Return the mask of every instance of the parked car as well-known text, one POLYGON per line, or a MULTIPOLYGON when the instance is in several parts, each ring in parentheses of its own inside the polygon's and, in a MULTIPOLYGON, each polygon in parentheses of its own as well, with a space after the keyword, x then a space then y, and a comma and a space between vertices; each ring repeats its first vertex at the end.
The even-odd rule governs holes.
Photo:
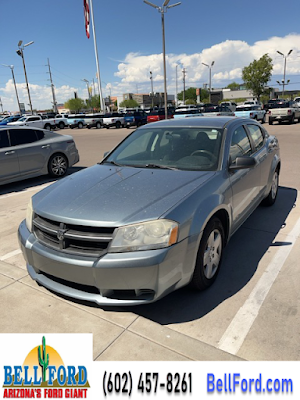
POLYGON ((263 109, 267 111, 275 105, 276 107, 276 104, 281 103, 285 103, 286 101, 286 100, 278 98, 274 98, 276 99, 271 99, 267 102, 268 103, 263 105, 263 109))
POLYGON ((237 106, 238 105, 234 102, 233 102, 227 101, 229 102, 222 102, 221 101, 220 106, 224 107, 228 107, 231 111, 235 111, 237 106))
POLYGON ((109 129, 109 128, 114 126, 114 127, 118 129, 125 126, 124 114, 123 113, 113 112, 114 113, 106 114, 103 118, 103 126, 109 129))
POLYGON ((213 105, 215 106, 206 107, 203 109, 201 109, 201 111, 204 115, 207 114, 211 115, 212 116, 234 116, 234 112, 231 111, 228 107, 224 106, 217 106, 213 105))
POLYGON ((196 108, 197 109, 183 110, 175 110, 175 112, 173 116, 174 119, 185 118, 191 116, 203 116, 203 114, 196 108))
MULTIPOLYGON (((165 119, 165 109, 155 109, 157 110, 153 110, 148 114, 147 115, 147 123, 159 121, 165 119)), ((172 111, 168 109, 167 112, 167 119, 172 119, 173 117, 173 113, 172 111)))
POLYGON ((84 118, 87 128, 89 129, 93 127, 100 129, 103 125, 103 119, 105 115, 104 114, 100 114, 94 113, 96 114, 86 114, 84 118))
POLYGON ((7 116, 3 118, 0 122, 0 126, 4 126, 11 122, 15 122, 19 120, 22 117, 19 115, 15 115, 13 116, 7 116))
POLYGON ((40 284, 63 295, 104 305, 133 305, 153 302, 165 295, 189 283, 199 290, 207 289, 215 280, 220 268, 224 248, 233 234, 263 200, 268 205, 274 204, 277 195, 279 174, 281 165, 277 138, 268 134, 262 125, 253 120, 228 117, 195 117, 190 119, 166 120, 140 127, 129 135, 98 164, 57 182, 34 195, 28 205, 27 218, 19 226, 19 240, 30 276, 40 284))
POLYGON ((8 126, 0 128, 0 185, 41 175, 48 174, 54 177, 62 177, 67 173, 67 169, 79 161, 79 157, 77 149, 73 139, 71 136, 62 135, 45 130, 29 128, 29 127, 8 126))
POLYGON ((284 121, 288 121, 289 124, 293 124, 296 118, 299 123, 300 121, 300 108, 296 102, 294 101, 285 101, 287 102, 283 102, 277 103, 272 105, 268 112, 269 116, 269 123, 271 126, 275 120, 279 123, 280 123, 284 121))
POLYGON ((234 115, 238 117, 247 118, 251 118, 257 120, 262 122, 260 123, 265 123, 266 119, 266 111, 262 110, 260 106, 252 105, 240 105, 242 106, 237 106, 234 115))
POLYGON ((294 100, 300 108, 300 97, 296 97, 295 99, 294 97, 294 100))
POLYGON ((13 122, 8 122, 7 125, 12 126, 26 126, 34 128, 38 128, 50 130, 56 128, 56 124, 55 119, 50 119, 46 116, 43 117, 39 115, 30 115, 28 116, 24 116, 18 119, 17 121, 13 122))
POLYGON ((128 128, 132 126, 136 126, 138 127, 147 123, 147 114, 142 110, 137 110, 133 111, 127 111, 124 117, 124 121, 126 128, 128 128))
POLYGON ((56 115, 55 116, 56 126, 60 129, 64 129, 68 124, 67 118, 68 120, 68 114, 58 114, 56 115))
POLYGON ((70 114, 72 115, 68 115, 67 124, 71 129, 75 128, 82 129, 86 124, 84 117, 86 115, 82 114, 70 114))

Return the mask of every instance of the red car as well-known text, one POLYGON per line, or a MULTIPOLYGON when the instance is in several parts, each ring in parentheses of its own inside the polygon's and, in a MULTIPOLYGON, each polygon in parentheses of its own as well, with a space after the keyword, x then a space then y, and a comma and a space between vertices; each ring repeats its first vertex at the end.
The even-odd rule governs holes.
MULTIPOLYGON (((147 117, 147 122, 153 122, 163 120, 165 119, 165 109, 157 109, 159 110, 154 110, 150 112, 150 113, 147 117)), ((169 119, 173 118, 173 114, 172 110, 168 110, 167 113, 167 119, 169 119)))

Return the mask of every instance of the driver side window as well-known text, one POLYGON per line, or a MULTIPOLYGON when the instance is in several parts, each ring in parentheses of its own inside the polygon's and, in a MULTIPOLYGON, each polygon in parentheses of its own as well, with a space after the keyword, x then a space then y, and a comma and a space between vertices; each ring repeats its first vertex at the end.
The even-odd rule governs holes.
POLYGON ((231 162, 234 163, 237 157, 243 156, 247 156, 251 155, 251 146, 250 141, 245 130, 243 126, 241 126, 234 130, 231 143, 230 152, 231 162))

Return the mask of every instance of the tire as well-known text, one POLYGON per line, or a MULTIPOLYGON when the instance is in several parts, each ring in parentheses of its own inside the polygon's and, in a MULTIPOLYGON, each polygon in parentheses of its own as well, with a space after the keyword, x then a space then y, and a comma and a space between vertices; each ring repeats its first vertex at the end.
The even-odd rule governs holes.
POLYGON ((50 124, 46 124, 44 127, 44 129, 49 130, 50 132, 51 128, 51 125, 50 124))
POLYGON ((289 124, 294 124, 295 119, 295 115, 293 114, 289 120, 289 124))
POLYGON ((96 128, 99 129, 101 128, 101 123, 99 122, 96 123, 96 128))
POLYGON ((191 282, 191 286, 198 290, 204 290, 211 286, 215 280, 219 271, 221 265, 225 238, 223 226, 221 222, 218 218, 212 218, 208 223, 204 230, 202 238, 200 243, 193 275, 191 282))
POLYGON ((264 115, 261 121, 261 122, 263 125, 266 121, 266 116, 264 115))
POLYGON ((84 123, 80 122, 78 124, 78 129, 82 129, 83 128, 83 124, 84 123))
POLYGON ((55 154, 50 157, 48 164, 48 171, 49 175, 53 177, 60 178, 66 175, 68 167, 68 161, 66 156, 62 154, 55 154))
POLYGON ((59 125, 59 129, 64 129, 65 127, 65 126, 64 122, 60 122, 59 125))
POLYGON ((279 181, 279 175, 278 168, 277 168, 274 173, 273 175, 271 187, 270 191, 267 197, 263 200, 262 204, 266 206, 272 206, 275 202, 277 197, 279 181))
POLYGON ((269 125, 273 125, 273 121, 270 117, 269 120, 269 125))
POLYGON ((116 129, 120 129, 121 125, 120 121, 117 121, 115 127, 116 125, 116 129))

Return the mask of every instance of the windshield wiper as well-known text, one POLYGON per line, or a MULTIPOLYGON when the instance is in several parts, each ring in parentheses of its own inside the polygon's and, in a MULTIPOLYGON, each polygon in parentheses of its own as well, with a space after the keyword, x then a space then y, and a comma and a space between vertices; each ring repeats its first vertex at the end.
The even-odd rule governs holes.
POLYGON ((173 167, 169 166, 156 164, 151 164, 152 163, 148 164, 145 164, 144 167, 149 168, 165 169, 176 170, 178 170, 178 168, 173 167))
POLYGON ((108 163, 116 166, 123 167, 124 165, 119 164, 114 161, 106 161, 106 160, 98 164, 101 164, 108 163))

